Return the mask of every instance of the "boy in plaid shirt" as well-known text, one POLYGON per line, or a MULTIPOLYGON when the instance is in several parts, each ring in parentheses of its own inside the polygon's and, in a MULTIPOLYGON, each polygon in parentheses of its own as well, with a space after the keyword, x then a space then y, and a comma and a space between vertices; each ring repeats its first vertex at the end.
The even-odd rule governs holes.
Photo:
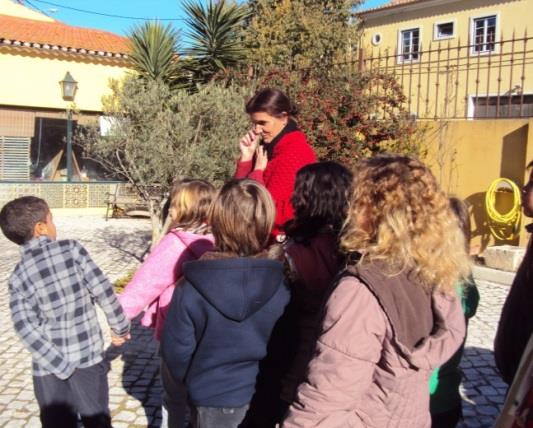
POLYGON ((103 359, 103 340, 95 309, 95 302, 103 309, 112 331, 112 344, 121 346, 129 337, 130 324, 123 313, 110 283, 93 261, 87 252, 76 240, 56 240, 56 230, 49 207, 45 201, 39 198, 28 196, 16 199, 6 204, 0 212, 0 227, 7 238, 21 246, 21 260, 15 268, 9 280, 10 309, 15 330, 32 355, 34 391, 40 408, 40 416, 43 427, 76 427, 78 412, 85 427, 111 427, 111 422, 108 401, 107 363, 103 359))

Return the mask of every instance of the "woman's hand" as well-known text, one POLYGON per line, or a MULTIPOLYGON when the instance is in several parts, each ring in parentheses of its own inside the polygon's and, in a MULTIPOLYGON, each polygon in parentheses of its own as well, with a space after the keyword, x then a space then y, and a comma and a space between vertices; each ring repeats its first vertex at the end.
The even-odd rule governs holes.
POLYGON ((268 158, 266 149, 264 146, 258 145, 255 152, 256 156, 254 170, 259 170, 264 171, 268 163, 268 158))
POLYGON ((239 148, 241 152, 241 161, 248 161, 252 160, 258 146, 259 140, 259 136, 252 131, 249 131, 246 135, 241 138, 239 142, 239 148))

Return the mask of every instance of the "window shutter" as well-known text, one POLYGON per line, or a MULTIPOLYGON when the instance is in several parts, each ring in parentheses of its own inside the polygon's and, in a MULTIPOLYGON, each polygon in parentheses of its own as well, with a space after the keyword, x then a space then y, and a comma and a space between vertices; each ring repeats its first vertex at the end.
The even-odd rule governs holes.
POLYGON ((0 180, 29 180, 30 176, 29 172, 30 152, 30 137, 6 137, 0 136, 0 180))

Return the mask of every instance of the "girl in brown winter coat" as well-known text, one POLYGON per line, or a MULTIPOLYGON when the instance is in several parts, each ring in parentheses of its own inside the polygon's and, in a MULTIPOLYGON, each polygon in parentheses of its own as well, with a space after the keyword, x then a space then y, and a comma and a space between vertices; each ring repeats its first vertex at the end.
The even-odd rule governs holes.
POLYGON ((455 216, 451 213, 447 197, 440 189, 435 178, 426 166, 411 157, 382 155, 362 161, 355 169, 354 188, 351 196, 347 222, 341 236, 341 245, 348 256, 361 255, 359 261, 350 265, 330 296, 325 307, 321 331, 305 382, 299 387, 297 396, 284 423, 283 427, 415 427, 419 428, 430 427, 428 380, 432 370, 450 358, 462 342, 465 332, 465 323, 460 302, 455 293, 455 283, 469 272, 469 260, 465 250, 464 237, 455 216))

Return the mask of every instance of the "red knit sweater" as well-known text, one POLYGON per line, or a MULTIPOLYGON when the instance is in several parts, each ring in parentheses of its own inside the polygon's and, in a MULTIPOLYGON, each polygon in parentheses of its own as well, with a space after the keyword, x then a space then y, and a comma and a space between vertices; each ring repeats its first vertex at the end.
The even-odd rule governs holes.
POLYGON ((294 187, 296 175, 299 169, 308 164, 316 162, 316 156, 312 148, 307 142, 305 135, 300 131, 294 131, 284 135, 277 143, 274 148, 272 157, 264 171, 253 169, 254 165, 254 160, 244 162, 238 161, 235 174, 235 178, 251 178, 263 184, 269 191, 274 201, 276 208, 276 214, 275 223, 272 235, 276 236, 283 232, 281 227, 289 220, 293 218, 293 210, 290 201, 294 187))

